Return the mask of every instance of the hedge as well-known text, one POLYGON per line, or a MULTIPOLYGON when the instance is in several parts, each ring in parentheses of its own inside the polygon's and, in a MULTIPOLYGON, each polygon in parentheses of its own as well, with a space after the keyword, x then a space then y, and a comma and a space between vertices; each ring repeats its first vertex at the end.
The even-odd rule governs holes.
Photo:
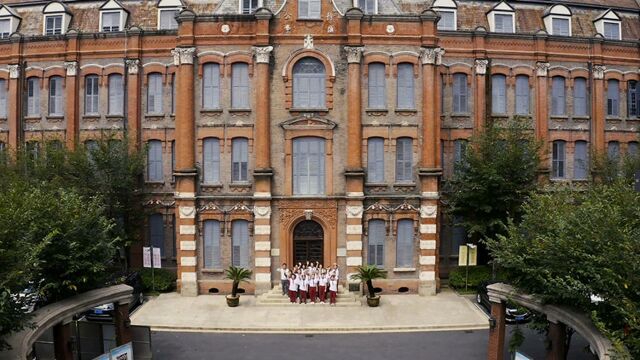
MULTIPOLYGON (((491 279, 492 272, 492 268, 489 266, 470 266, 469 269, 468 288, 474 290, 476 289, 479 284, 483 282, 491 279)), ((461 289, 465 289, 465 281, 466 273, 465 266, 460 266, 451 270, 449 274, 449 284, 452 288, 461 289)))
MULTIPOLYGON (((175 286, 176 280, 176 274, 170 270, 164 269, 153 269, 154 273, 155 291, 162 292, 168 292, 173 290, 175 286)), ((141 270, 141 274, 143 285, 143 291, 146 292, 152 291, 153 285, 151 268, 145 268, 141 270)))

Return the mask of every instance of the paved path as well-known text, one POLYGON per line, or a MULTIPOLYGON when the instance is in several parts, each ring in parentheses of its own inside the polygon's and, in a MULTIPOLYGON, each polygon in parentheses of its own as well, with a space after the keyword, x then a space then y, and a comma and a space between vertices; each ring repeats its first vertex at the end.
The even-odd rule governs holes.
POLYGON ((487 315, 468 299, 458 295, 451 291, 445 290, 436 296, 422 297, 415 295, 383 295, 379 308, 359 307, 330 307, 326 305, 296 304, 280 307, 255 306, 255 297, 251 295, 242 296, 240 306, 236 308, 227 308, 224 296, 216 295, 204 295, 196 297, 183 297, 176 293, 163 294, 156 298, 150 300, 131 316, 132 324, 149 326, 154 330, 221 332, 297 333, 385 332, 488 329, 487 315))

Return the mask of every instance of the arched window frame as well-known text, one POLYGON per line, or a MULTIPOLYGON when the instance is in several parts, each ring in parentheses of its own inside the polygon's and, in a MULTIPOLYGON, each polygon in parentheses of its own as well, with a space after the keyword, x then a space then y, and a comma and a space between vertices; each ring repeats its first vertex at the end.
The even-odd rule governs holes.
POLYGON ((322 113, 333 108, 333 87, 335 80, 335 67, 330 58, 318 50, 312 49, 304 49, 293 53, 285 63, 282 70, 282 75, 285 86, 285 107, 292 112, 300 112, 301 109, 297 109, 293 108, 293 66, 301 59, 307 57, 314 57, 322 62, 325 68, 325 99, 326 109, 314 109, 314 112, 322 113))

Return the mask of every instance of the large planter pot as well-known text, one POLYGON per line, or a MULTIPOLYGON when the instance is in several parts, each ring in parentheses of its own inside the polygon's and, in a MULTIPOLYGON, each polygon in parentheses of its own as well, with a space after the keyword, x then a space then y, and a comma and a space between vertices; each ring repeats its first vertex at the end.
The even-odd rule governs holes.
POLYGON ((369 307, 378 307, 380 303, 380 296, 370 297, 367 296, 367 303, 369 307))
POLYGON ((234 297, 230 295, 229 294, 226 298, 227 305, 230 307, 237 307, 239 304, 239 300, 240 296, 236 296, 234 297))

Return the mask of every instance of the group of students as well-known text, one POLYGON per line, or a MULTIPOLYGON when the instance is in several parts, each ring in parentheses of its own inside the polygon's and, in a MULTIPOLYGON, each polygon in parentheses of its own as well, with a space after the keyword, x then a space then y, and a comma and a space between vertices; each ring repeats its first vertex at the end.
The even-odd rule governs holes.
POLYGON ((325 303, 327 292, 329 293, 329 301, 330 305, 336 305, 336 296, 338 289, 339 270, 336 263, 330 268, 324 268, 323 265, 316 261, 315 263, 307 261, 304 264, 300 262, 291 269, 288 268, 286 263, 283 263, 281 268, 279 269, 283 296, 289 296, 290 302, 295 303, 306 304, 308 299, 312 304, 318 301, 325 303))

